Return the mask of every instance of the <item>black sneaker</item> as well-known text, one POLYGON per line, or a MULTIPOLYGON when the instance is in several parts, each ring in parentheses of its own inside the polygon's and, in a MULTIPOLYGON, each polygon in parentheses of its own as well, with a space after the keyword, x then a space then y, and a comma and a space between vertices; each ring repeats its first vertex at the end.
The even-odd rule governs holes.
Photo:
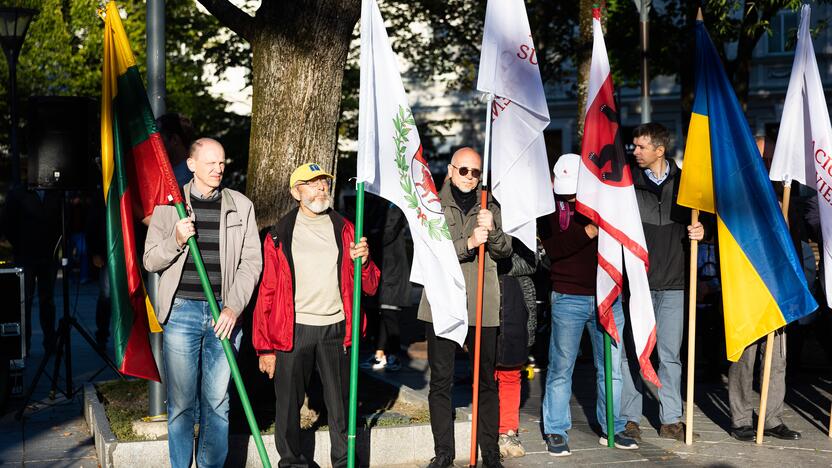
POLYGON ((432 458, 430 462, 427 466, 427 468, 446 468, 453 467, 453 459, 445 455, 439 455, 433 458, 432 458))
MULTIPOLYGON (((635 450, 639 448, 638 443, 633 439, 624 436, 624 435, 620 433, 614 435, 614 444, 615 448, 626 450, 635 450)), ((608 440, 606 434, 602 434, 599 440, 599 445, 607 446, 608 440)))
POLYGON ((556 457, 571 456, 571 452, 564 436, 557 434, 546 434, 544 437, 549 454, 556 457))

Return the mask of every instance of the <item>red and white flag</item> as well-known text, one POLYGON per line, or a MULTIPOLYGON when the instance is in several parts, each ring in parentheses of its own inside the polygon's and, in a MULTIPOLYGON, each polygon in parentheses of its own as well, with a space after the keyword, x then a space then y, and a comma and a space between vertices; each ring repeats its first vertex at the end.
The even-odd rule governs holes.
POLYGON ((643 377, 656 385, 660 385, 649 358, 656 343, 655 319, 647 276, 648 254, 630 170, 622 144, 608 58, 600 22, 600 9, 594 8, 593 13, 593 44, 577 192, 576 209, 599 227, 598 244, 597 297, 599 321, 610 336, 620 345, 622 337, 614 321, 612 306, 621 295, 625 266, 630 290, 629 309, 634 342, 643 377))
POLYGON ((494 197, 501 203, 503 229, 508 234, 520 240, 532 251, 536 251, 536 219, 555 211, 555 202, 552 190, 543 132, 550 122, 549 112, 525 6, 523 0, 491 0, 487 5, 477 89, 496 95, 491 111, 492 127, 492 147, 490 167, 494 197))
POLYGON ((423 285, 427 299, 431 306, 434 331, 437 335, 462 344, 468 332, 467 299, 463 275, 435 185, 426 160, 401 78, 397 59, 391 47, 382 16, 375 0, 363 0, 361 22, 360 77, 357 179, 365 184, 365 189, 386 199, 401 208, 408 221, 414 245, 414 255, 410 280, 423 285))

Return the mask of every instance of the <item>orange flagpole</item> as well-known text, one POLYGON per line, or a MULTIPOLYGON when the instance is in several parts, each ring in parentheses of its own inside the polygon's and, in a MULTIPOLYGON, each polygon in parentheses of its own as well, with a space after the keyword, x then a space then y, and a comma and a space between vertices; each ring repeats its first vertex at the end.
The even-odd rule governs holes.
MULTIPOLYGON (((472 418, 471 435, 470 462, 469 466, 473 467, 477 467, 477 441, 479 385, 480 359, 480 352, 482 323, 483 301, 484 284, 485 248, 485 244, 481 244, 478 248, 478 274, 477 291, 476 316, 474 350, 473 388, 472 405, 472 418)), ((481 207, 487 208, 487 188, 483 187, 481 191, 481 207)))
MULTIPOLYGON (((472 401, 472 416, 470 456, 470 462, 469 466, 473 468, 477 466, 477 439, 478 417, 479 389, 480 355, 483 303, 485 255, 486 255, 485 242, 478 247, 478 272, 475 333, 474 348, 473 390, 472 401)), ((480 209, 488 209, 488 181, 490 153, 492 110, 495 95, 488 93, 486 97, 486 119, 485 140, 482 163, 482 181, 480 209)))

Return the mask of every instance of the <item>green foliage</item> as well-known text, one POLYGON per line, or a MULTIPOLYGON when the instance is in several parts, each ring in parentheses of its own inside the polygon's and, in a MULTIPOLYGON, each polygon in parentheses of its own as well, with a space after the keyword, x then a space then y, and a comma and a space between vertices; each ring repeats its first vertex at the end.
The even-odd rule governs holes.
MULTIPOLYGON (((166 0, 166 73, 167 111, 183 113, 192 119, 197 134, 218 137, 225 145, 231 161, 230 169, 245 169, 248 150, 248 118, 225 111, 226 103, 208 93, 210 69, 220 71, 231 66, 250 66, 249 48, 245 42, 220 25, 215 18, 200 11, 193 0, 166 0)), ((21 53, 17 72, 18 98, 24 125, 28 97, 38 95, 67 95, 100 98, 103 42, 103 22, 96 12, 104 3, 97 0, 21 0, 10 2, 3 2, 4 6, 16 6, 36 8, 40 11, 30 26, 21 53)), ((119 0, 118 4, 125 29, 142 75, 146 73, 146 2, 142 0, 119 0)), ((0 105, 1 109, 0 142, 7 143, 8 122, 7 65, 5 60, 0 60, 0 105)))

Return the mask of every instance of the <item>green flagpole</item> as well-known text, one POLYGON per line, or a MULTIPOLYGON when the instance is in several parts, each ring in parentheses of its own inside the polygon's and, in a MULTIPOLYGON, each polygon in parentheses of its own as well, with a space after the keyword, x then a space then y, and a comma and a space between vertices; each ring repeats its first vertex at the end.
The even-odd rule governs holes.
MULTIPOLYGON (((221 341, 242 405, 263 466, 267 468, 272 468, 256 421, 237 364, 230 341, 226 338, 221 341)), ((213 320, 218 321, 220 312, 195 238, 193 236, 188 239, 187 243, 201 282, 205 296, 208 300, 213 320)), ((179 219, 188 218, 183 202, 175 203, 179 219)))
MULTIPOLYGON (((348 424, 348 468, 354 468, 356 464, 356 437, 357 415, 357 401, 359 358, 359 346, 361 321, 360 316, 362 268, 362 261, 360 257, 354 260, 354 280, 352 322, 352 337, 350 361, 349 415, 348 424)), ((356 199, 355 242, 357 243, 363 235, 364 207, 364 183, 359 181, 356 185, 356 199)))
POLYGON ((615 425, 613 399, 612 366, 611 336, 606 332, 604 333, 605 383, 606 408, 607 430, 607 446, 613 449, 614 445, 615 425))

